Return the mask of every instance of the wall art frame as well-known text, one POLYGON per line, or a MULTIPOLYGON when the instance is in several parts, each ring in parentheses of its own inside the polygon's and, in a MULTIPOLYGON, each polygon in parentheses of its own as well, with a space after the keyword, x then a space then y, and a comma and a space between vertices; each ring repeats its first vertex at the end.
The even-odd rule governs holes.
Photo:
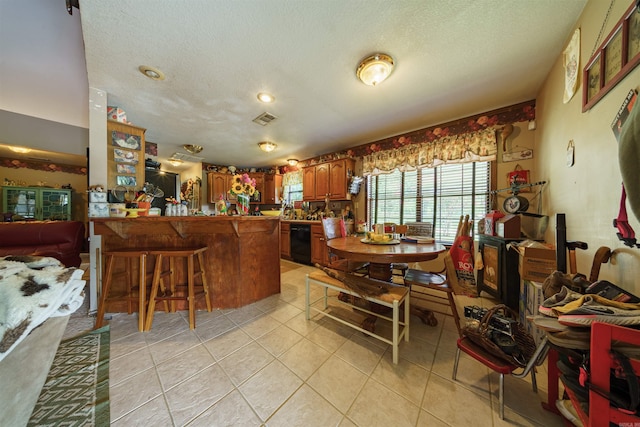
POLYGON ((602 43, 588 61, 583 70, 583 87, 582 112, 586 112, 595 105, 631 71, 640 63, 640 12, 635 0, 626 11, 602 43))

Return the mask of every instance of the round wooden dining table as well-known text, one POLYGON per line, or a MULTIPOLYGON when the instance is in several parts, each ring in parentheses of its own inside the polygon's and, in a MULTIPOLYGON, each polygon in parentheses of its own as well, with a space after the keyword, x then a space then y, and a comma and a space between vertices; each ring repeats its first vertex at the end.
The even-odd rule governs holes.
MULTIPOLYGON (((436 259, 440 253, 445 252, 446 248, 441 244, 437 243, 423 244, 404 242, 388 244, 364 243, 362 236, 349 236, 351 237, 336 238, 326 241, 329 251, 341 258, 356 262, 368 262, 368 272, 370 278, 392 282, 393 263, 404 263, 426 261, 436 259)), ((421 318, 424 323, 433 325, 437 324, 436 318, 430 310, 423 309, 416 306, 412 308, 411 312, 421 318)), ((363 328, 373 332, 375 328, 376 316, 369 316, 362 323, 363 328)), ((369 309, 379 312, 382 306, 375 307, 374 303, 369 309)))
POLYGON ((390 281, 392 276, 392 264, 397 263, 404 263, 426 261, 436 259, 440 253, 442 253, 447 249, 440 243, 420 244, 404 242, 393 244, 384 244, 364 243, 362 236, 352 236, 341 238, 336 238, 326 241, 330 252, 341 258, 356 262, 369 262, 369 276, 372 278, 386 281, 390 281))

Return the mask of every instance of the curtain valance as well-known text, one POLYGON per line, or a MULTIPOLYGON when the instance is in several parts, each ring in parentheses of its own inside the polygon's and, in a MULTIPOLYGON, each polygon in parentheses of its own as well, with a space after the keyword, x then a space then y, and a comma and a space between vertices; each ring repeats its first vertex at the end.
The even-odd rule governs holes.
POLYGON ((303 177, 302 168, 298 168, 300 169, 294 172, 288 172, 283 175, 283 185, 286 186, 301 184, 302 184, 303 180, 303 177))
POLYGON ((363 175, 375 175, 383 173, 389 173, 396 169, 407 171, 427 167, 433 167, 447 163, 462 163, 478 161, 490 161, 495 160, 497 151, 496 133, 494 128, 488 128, 480 131, 452 136, 447 136, 428 142, 404 145, 393 149, 375 152, 363 156, 363 175))

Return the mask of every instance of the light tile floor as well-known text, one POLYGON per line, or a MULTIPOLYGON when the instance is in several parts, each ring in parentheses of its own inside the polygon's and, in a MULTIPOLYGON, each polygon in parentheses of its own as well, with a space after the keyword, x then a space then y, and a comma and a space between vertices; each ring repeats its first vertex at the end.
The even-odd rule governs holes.
MULTIPOLYGON (((304 275, 314 268, 282 261, 281 293, 240 309, 197 312, 197 328, 190 332, 186 312, 169 314, 157 312, 151 332, 138 333, 136 315, 116 314, 110 319, 111 331, 110 390, 111 424, 115 426, 147 425, 162 426, 374 426, 562 426, 561 418, 541 409, 541 401, 546 401, 546 366, 538 367, 539 394, 533 392, 529 381, 509 377, 505 379, 505 421, 498 418, 497 375, 469 357, 461 356, 457 381, 451 379, 457 336, 452 317, 439 316, 437 327, 426 326, 416 317, 411 317, 410 342, 401 344, 399 365, 392 364, 390 346, 320 315, 307 322, 304 313, 304 275)), ((492 305, 490 299, 458 297, 460 305, 492 305)))

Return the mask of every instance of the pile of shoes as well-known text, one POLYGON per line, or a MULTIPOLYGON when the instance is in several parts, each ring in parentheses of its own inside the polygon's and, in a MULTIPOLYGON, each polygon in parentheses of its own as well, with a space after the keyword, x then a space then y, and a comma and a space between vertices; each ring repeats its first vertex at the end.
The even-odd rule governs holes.
POLYGON ((573 291, 564 285, 556 294, 544 300, 539 309, 539 313, 546 316, 557 318, 560 324, 578 327, 589 327, 594 321, 625 326, 640 325, 640 298, 626 291, 607 281, 598 281, 589 286, 584 294, 573 291))

